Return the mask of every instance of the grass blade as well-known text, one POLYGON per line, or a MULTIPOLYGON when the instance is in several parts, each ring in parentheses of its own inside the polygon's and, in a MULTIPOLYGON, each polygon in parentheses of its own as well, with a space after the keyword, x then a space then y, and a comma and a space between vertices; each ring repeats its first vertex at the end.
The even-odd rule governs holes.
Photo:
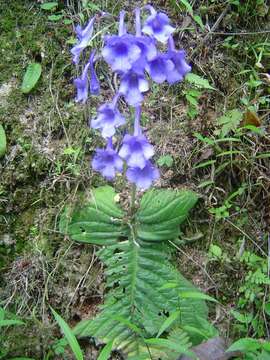
POLYGON ((98 360, 108 360, 110 356, 111 350, 112 352, 113 344, 114 340, 110 340, 112 341, 108 342, 102 350, 97 359, 98 360))
POLYGON ((68 325, 64 320, 55 310, 51 308, 51 310, 55 318, 55 319, 59 325, 65 336, 75 356, 76 360, 83 360, 83 354, 78 342, 72 331, 68 325))

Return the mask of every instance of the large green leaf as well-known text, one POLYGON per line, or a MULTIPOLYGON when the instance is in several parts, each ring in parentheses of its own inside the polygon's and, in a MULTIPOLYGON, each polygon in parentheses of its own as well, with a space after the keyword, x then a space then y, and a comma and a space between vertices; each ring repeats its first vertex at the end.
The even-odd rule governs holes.
MULTIPOLYGON (((186 218, 190 209, 194 206, 197 200, 197 195, 190 191, 149 190, 142 198, 140 208, 135 217, 128 219, 119 208, 115 202, 115 193, 111 187, 103 187, 94 191, 89 204, 74 212, 67 229, 68 234, 75 240, 96 244, 107 245, 99 250, 98 255, 100 259, 105 265, 107 293, 104 303, 99 314, 96 318, 79 323, 74 330, 74 334, 82 337, 93 336, 98 338, 105 343, 113 341, 114 347, 120 349, 131 357, 139 357, 150 352, 153 359, 158 358, 156 347, 148 349, 151 344, 145 344, 144 339, 151 338, 157 335, 166 321, 175 311, 179 311, 179 318, 173 323, 179 327, 187 325, 193 327, 200 326, 198 318, 207 318, 207 309, 203 300, 194 298, 179 298, 179 292, 195 292, 196 288, 171 266, 170 259, 171 250, 168 240, 174 240, 179 234, 179 226, 186 218), (175 283, 174 288, 165 288, 167 283, 175 283)), ((197 335, 196 343, 202 339, 197 335)))
POLYGON ((104 186, 93 191, 91 198, 88 204, 81 208, 77 208, 73 213, 71 221, 68 223, 68 216, 69 209, 67 209, 61 220, 61 226, 60 230, 69 234, 72 238, 72 239, 80 242, 89 243, 100 245, 108 245, 116 243, 118 238, 126 233, 122 222, 123 212, 117 205, 115 202, 115 198, 116 194, 112 188, 108 186, 104 186))

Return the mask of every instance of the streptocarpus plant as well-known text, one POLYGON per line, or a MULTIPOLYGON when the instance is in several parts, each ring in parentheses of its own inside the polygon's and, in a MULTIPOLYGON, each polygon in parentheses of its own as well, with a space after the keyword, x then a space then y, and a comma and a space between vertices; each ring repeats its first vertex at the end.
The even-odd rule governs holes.
MULTIPOLYGON (((106 282, 107 289, 104 303, 99 314, 95 318, 81 322, 75 327, 74 332, 79 337, 94 337, 105 343, 113 342, 113 348, 119 350, 130 359, 177 359, 181 353, 194 356, 188 349, 191 345, 196 344, 213 335, 213 330, 207 320, 207 308, 195 287, 178 272, 169 261, 173 250, 171 244, 179 237, 180 231, 179 226, 185 219, 197 200, 197 195, 189 190, 176 191, 170 190, 149 190, 142 196, 141 200, 137 199, 137 189, 147 190, 159 176, 159 172, 153 163, 154 148, 149 143, 140 124, 142 102, 151 80, 158 83, 166 81, 171 84, 181 81, 191 68, 186 62, 184 50, 176 51, 172 35, 174 28, 166 14, 157 11, 149 5, 142 9, 151 13, 141 28, 141 9, 135 9, 135 34, 128 32, 125 21, 125 11, 120 12, 118 35, 108 35, 104 37, 104 46, 99 55, 92 51, 80 77, 74 80, 77 91, 76 101, 87 102, 88 93, 99 94, 100 88, 94 68, 94 61, 105 61, 116 75, 119 82, 119 88, 112 100, 99 106, 96 117, 90 120, 90 127, 99 130, 106 143, 105 149, 97 149, 92 161, 92 167, 110 181, 114 179, 117 173, 124 173, 131 186, 131 205, 129 211, 124 211, 116 202, 116 194, 111 186, 101 187, 92 191, 90 200, 72 212, 71 217, 66 214, 61 219, 61 230, 66 231, 73 240, 100 246, 98 256, 105 266, 106 282), (119 104, 120 97, 134 110, 133 132, 124 135, 118 152, 117 136, 121 136, 121 127, 128 125, 127 116, 122 114, 119 104), (169 47, 165 53, 158 50, 159 42, 169 47)), ((83 30, 79 25, 76 29, 78 43, 71 49, 74 63, 78 64, 81 56, 93 34, 94 17, 83 30)))

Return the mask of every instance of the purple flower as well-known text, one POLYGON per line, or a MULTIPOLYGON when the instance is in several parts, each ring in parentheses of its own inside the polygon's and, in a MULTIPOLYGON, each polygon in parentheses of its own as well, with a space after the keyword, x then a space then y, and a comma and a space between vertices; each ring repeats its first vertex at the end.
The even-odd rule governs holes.
POLYGON ((96 74, 94 66, 94 62, 95 50, 91 52, 90 58, 89 63, 90 61, 90 93, 93 95, 99 95, 100 93, 100 84, 96 74))
POLYGON ((132 68, 132 64, 140 57, 141 52, 140 48, 134 41, 134 36, 127 34, 124 23, 124 18, 125 12, 121 10, 120 14, 119 31, 119 35, 105 36, 105 45, 102 51, 102 54, 105 60, 111 67, 114 72, 124 73, 128 71, 132 68))
POLYGON ((128 71, 132 68, 132 64, 140 57, 141 52, 140 48, 134 41, 134 36, 126 34, 122 36, 112 35, 114 36, 108 36, 104 39, 106 44, 102 51, 102 54, 105 60, 111 67, 114 72, 124 73, 128 71))
POLYGON ((133 167, 137 167, 141 169, 146 165, 148 159, 150 159, 154 154, 154 150, 152 145, 150 145, 145 136, 142 135, 132 136, 128 134, 124 136, 122 147, 119 152, 120 157, 126 160, 128 166, 133 167))
POLYGON ((174 82, 182 81, 186 74, 191 71, 191 66, 188 65, 185 59, 186 55, 185 51, 184 50, 176 51, 175 48, 174 41, 172 37, 170 37, 169 42, 169 49, 167 54, 167 58, 171 61, 172 61, 174 66, 173 70, 168 72, 167 77, 167 81, 171 84, 176 83, 174 82))
POLYGON ((149 5, 145 7, 150 10, 151 14, 146 20, 146 21, 142 30, 144 33, 155 38, 157 40, 163 43, 166 43, 170 35, 174 32, 175 28, 170 25, 170 21, 167 15, 166 14, 161 12, 157 13, 155 9, 151 6, 149 5))
POLYGON ((81 77, 74 79, 74 84, 77 90, 77 94, 75 100, 76 102, 80 102, 84 103, 87 101, 88 95, 88 71, 90 64, 90 62, 88 62, 85 66, 82 73, 81 77))
POLYGON ((157 168, 149 161, 148 160, 146 164, 143 169, 139 167, 129 168, 128 169, 126 173, 127 179, 132 183, 136 184, 137 187, 141 189, 146 189, 150 187, 153 181, 159 178, 159 172, 157 168))
POLYGON ((157 54, 157 50, 155 44, 155 40, 146 36, 142 36, 141 31, 140 12, 140 8, 136 8, 135 10, 136 18, 136 23, 135 21, 136 29, 136 37, 134 38, 135 44, 139 47, 141 52, 140 56, 132 65, 132 70, 137 73, 143 74, 146 66, 147 62, 153 60, 157 54))
POLYGON ((119 93, 124 95, 126 100, 128 104, 132 106, 136 106, 140 104, 142 102, 143 98, 143 93, 147 91, 148 91, 149 87, 148 83, 143 74, 138 74, 132 71, 130 71, 124 75, 121 80, 119 91, 119 93))
POLYGON ((162 83, 166 80, 167 80, 170 75, 168 74, 173 71, 175 66, 174 65, 172 61, 164 54, 160 54, 156 56, 156 58, 149 62, 146 68, 151 77, 154 81, 158 83, 162 83))
POLYGON ((135 44, 139 47, 141 52, 140 56, 137 60, 132 63, 132 71, 137 73, 139 74, 143 74, 145 70, 147 63, 155 58, 157 54, 157 51, 154 40, 150 38, 145 36, 140 36, 142 37, 136 37, 134 41, 135 41, 135 44))
POLYGON ((123 162, 122 160, 112 146, 112 139, 110 138, 109 137, 106 149, 97 149, 94 157, 92 161, 92 165, 93 169, 101 173, 103 177, 104 177, 109 180, 113 180, 115 178, 116 172, 121 172, 123 168, 123 162))
POLYGON ((128 166, 133 167, 138 167, 142 169, 146 164, 149 159, 154 155, 154 150, 152 145, 150 145, 145 136, 142 135, 141 127, 140 126, 141 108, 139 105, 135 110, 134 133, 134 135, 132 136, 128 134, 124 137, 122 146, 119 152, 119 156, 126 160, 128 166))
POLYGON ((110 137, 114 135, 117 127, 122 126, 125 122, 125 118, 122 116, 117 107, 117 102, 119 95, 116 95, 112 103, 107 103, 100 106, 98 110, 98 114, 97 117, 91 120, 91 127, 95 129, 100 129, 102 132, 102 136, 106 138, 106 137, 110 137))
POLYGON ((76 26, 75 31, 76 31, 78 43, 71 49, 71 52, 73 56, 73 62, 76 64, 80 63, 79 62, 79 58, 81 53, 87 46, 92 36, 93 32, 93 27, 95 19, 95 17, 94 17, 89 20, 89 21, 83 30, 80 25, 76 26))

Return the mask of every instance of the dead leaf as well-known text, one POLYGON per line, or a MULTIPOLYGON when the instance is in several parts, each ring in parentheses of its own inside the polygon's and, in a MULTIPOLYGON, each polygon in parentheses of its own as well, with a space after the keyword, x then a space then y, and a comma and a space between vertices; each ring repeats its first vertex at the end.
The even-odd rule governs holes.
POLYGON ((243 119, 241 123, 242 126, 251 125, 258 127, 262 126, 261 125, 261 120, 255 112, 248 110, 243 114, 243 119))

